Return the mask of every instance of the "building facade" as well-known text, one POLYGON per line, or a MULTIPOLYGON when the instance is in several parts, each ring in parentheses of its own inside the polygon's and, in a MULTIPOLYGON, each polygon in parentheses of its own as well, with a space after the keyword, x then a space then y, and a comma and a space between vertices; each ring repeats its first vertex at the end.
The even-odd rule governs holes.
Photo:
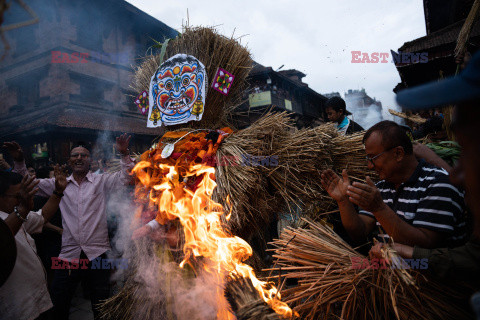
POLYGON ((324 104, 327 98, 313 90, 305 83, 301 80, 306 75, 297 70, 274 71, 271 67, 266 67, 255 62, 248 79, 250 86, 244 97, 246 102, 239 107, 234 114, 233 122, 239 128, 243 128, 255 121, 269 110, 290 112, 292 118, 298 128, 315 126, 324 122, 324 104))
POLYGON ((345 94, 345 100, 347 108, 352 114, 351 118, 358 123, 365 129, 367 129, 374 124, 379 122, 383 120, 382 109, 382 103, 374 98, 371 98, 366 92, 363 88, 360 90, 348 90, 345 94))
MULTIPOLYGON (((397 51, 408 54, 415 54, 422 55, 428 58, 419 61, 415 59, 401 63, 397 63, 396 67, 402 81, 394 88, 394 92, 410 87, 415 86, 432 81, 455 75, 457 68, 454 53, 459 34, 472 7, 474 0, 423 0, 426 31, 426 36, 404 43, 397 51)), ((472 54, 479 50, 480 46, 480 21, 478 17, 472 27, 466 47, 467 51, 472 54)))
MULTIPOLYGON (((24 147, 27 159, 37 166, 52 162, 63 163, 68 158, 70 149, 74 143, 81 141, 90 145, 103 157, 110 157, 113 151, 114 137, 123 132, 134 134, 132 151, 142 151, 150 145, 151 140, 160 134, 159 130, 146 128, 146 116, 142 116, 134 103, 134 95, 129 87, 133 77, 133 66, 138 58, 146 55, 147 51, 154 43, 152 39, 160 41, 177 36, 176 31, 123 0, 104 0, 100 1, 86 0, 67 1, 57 0, 40 0, 25 2, 38 17, 37 22, 5 32, 10 49, 2 46, 5 56, 0 63, 0 141, 16 140, 24 147)), ((29 20, 28 12, 13 0, 10 7, 5 13, 3 27, 29 20)))

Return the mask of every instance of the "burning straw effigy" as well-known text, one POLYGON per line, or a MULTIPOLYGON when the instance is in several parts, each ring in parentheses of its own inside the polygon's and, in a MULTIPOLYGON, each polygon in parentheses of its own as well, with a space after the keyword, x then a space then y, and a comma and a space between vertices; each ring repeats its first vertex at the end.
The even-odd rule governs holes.
POLYGON ((260 234, 279 210, 287 206, 329 208, 335 205, 320 184, 320 171, 332 167, 339 172, 346 168, 351 176, 358 180, 365 179, 366 169, 361 135, 340 136, 334 126, 329 124, 314 128, 296 129, 288 113, 268 113, 246 129, 236 131, 228 123, 229 114, 240 102, 252 61, 247 50, 233 38, 226 38, 210 28, 186 28, 179 37, 160 44, 161 50, 158 55, 148 56, 136 70, 133 86, 138 95, 136 102, 142 111, 147 113, 147 126, 164 130, 167 125, 170 129, 148 150, 142 154, 134 170, 136 181, 135 197, 138 208, 125 233, 141 237, 129 242, 124 256, 131 261, 125 284, 121 291, 103 304, 103 318, 108 319, 223 319, 264 319, 291 318, 295 314, 281 299, 277 289, 270 283, 258 280, 252 267, 244 263, 254 253, 246 240, 250 234, 260 234), (260 162, 255 165, 243 165, 244 157, 267 157, 276 161, 275 165, 260 162))
MULTIPOLYGON (((293 229, 289 228, 282 233, 281 238, 273 242, 276 260, 274 271, 282 280, 295 279, 299 284, 285 288, 281 291, 283 299, 304 319, 430 319, 469 319, 468 306, 461 305, 468 299, 470 291, 467 286, 459 287, 458 283, 451 287, 445 281, 441 282, 428 277, 416 270, 408 270, 398 266, 354 268, 352 262, 356 259, 364 262, 367 258, 358 253, 329 228, 320 223, 305 219, 305 228, 293 229)), ((400 261, 394 250, 389 247, 383 247, 384 259, 400 261)))

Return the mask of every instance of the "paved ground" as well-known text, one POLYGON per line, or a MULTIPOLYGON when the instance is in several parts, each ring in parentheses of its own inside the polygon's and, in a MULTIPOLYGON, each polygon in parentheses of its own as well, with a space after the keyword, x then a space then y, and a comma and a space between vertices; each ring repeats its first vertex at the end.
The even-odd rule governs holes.
POLYGON ((93 312, 92 312, 90 300, 85 299, 83 296, 83 291, 81 285, 78 285, 76 293, 71 303, 70 313, 69 320, 93 320, 93 312))

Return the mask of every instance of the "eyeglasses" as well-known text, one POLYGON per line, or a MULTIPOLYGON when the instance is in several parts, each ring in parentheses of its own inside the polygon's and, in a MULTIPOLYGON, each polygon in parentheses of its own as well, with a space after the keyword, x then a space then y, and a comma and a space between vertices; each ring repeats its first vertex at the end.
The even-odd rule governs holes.
POLYGON ((397 146, 390 148, 372 157, 366 156, 366 160, 370 162, 374 167, 375 165, 374 160, 376 159, 385 153, 391 150, 396 148, 397 146))
POLYGON ((78 158, 76 157, 84 158, 88 158, 89 156, 89 154, 81 153, 74 153, 69 157, 74 158, 78 158))

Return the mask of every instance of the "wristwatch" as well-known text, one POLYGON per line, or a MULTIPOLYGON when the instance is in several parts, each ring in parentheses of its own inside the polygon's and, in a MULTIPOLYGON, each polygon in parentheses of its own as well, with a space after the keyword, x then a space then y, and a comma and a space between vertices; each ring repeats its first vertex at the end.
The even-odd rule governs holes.
POLYGON ((53 194, 59 197, 60 198, 64 196, 64 194, 56 191, 55 189, 53 192, 53 194))

